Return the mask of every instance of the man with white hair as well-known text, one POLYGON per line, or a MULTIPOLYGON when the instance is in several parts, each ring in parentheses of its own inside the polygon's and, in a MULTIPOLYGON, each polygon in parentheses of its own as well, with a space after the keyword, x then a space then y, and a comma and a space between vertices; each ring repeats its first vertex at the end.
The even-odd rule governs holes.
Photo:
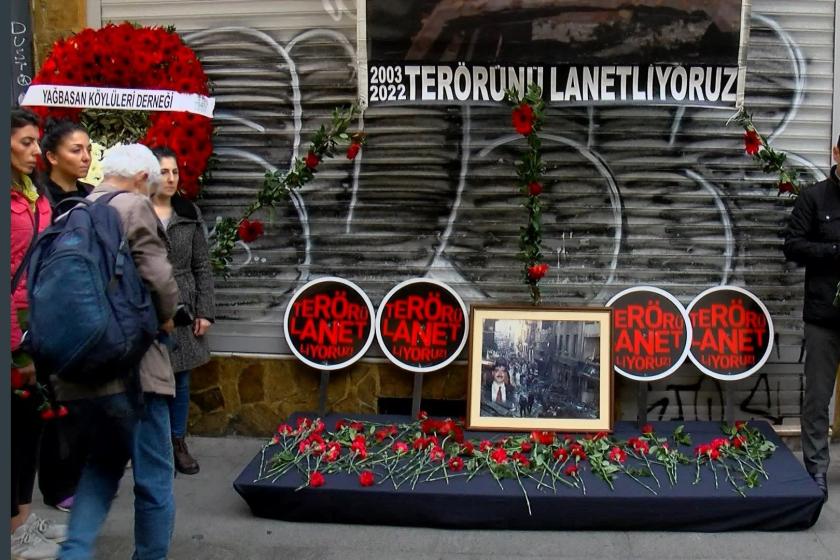
MULTIPOLYGON (((60 559, 65 560, 94 558, 93 547, 130 458, 133 466, 135 503, 135 560, 164 560, 167 555, 174 523, 174 502, 172 488, 174 469, 167 400, 175 394, 175 384, 167 348, 156 340, 141 358, 133 375, 129 372, 101 385, 93 386, 70 383, 53 375, 52 379, 59 401, 79 401, 82 417, 80 421, 90 439, 90 451, 75 496, 67 539, 62 545, 60 559)), ((149 198, 160 181, 159 162, 146 146, 134 144, 117 146, 106 152, 102 162, 104 179, 87 198, 93 200, 115 191, 122 191, 107 203, 117 211, 138 272, 150 292, 163 333, 171 332, 178 296, 178 288, 168 259, 165 234, 155 214, 149 198)))

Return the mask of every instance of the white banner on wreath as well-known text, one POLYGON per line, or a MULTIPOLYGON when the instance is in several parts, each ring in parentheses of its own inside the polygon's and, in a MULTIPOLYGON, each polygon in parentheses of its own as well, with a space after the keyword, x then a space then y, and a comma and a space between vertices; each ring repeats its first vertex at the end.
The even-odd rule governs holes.
POLYGON ((21 104, 23 106, 41 106, 148 111, 165 111, 188 112, 212 118, 216 99, 196 94, 188 94, 167 90, 132 89, 38 84, 30 86, 21 104))

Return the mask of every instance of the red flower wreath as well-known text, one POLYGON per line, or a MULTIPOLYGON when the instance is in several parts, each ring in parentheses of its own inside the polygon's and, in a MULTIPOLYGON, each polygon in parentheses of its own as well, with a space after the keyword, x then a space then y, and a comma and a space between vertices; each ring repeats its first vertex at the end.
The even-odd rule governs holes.
MULTIPOLYGON (((172 90, 181 93, 209 95, 208 80, 196 55, 175 32, 159 27, 136 27, 128 22, 117 25, 109 24, 100 29, 86 29, 66 39, 57 41, 34 79, 32 84, 172 90)), ((194 198, 200 191, 200 178, 212 153, 212 124, 209 118, 191 113, 174 112, 151 112, 148 127, 140 142, 152 148, 166 146, 176 152, 180 174, 180 189, 187 197, 194 198)), ((52 107, 31 107, 40 117, 67 118, 78 122, 83 109, 52 107)))

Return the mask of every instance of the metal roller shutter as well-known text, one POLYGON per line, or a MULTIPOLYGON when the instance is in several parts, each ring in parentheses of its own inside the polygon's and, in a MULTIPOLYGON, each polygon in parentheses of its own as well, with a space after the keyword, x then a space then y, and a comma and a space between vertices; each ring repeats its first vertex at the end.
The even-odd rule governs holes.
MULTIPOLYGON (((628 107, 550 108, 545 129, 546 188, 545 247, 552 269, 542 286, 546 304, 600 305, 624 287, 647 283, 670 291, 685 304, 707 287, 728 282, 752 290, 768 305, 778 332, 778 350, 760 374, 738 384, 741 410, 780 421, 798 416, 802 384, 800 363, 802 271, 783 261, 781 232, 792 202, 776 196, 772 178, 761 174, 742 152, 742 131, 725 125, 730 113, 707 108, 628 107)), ((220 324, 213 342, 216 351, 282 353, 282 310, 292 291, 308 278, 334 273, 359 283, 376 303, 398 280, 426 274, 448 282, 468 301, 527 301, 515 255, 524 214, 515 195, 513 163, 522 140, 511 140, 506 107, 406 107, 370 108, 359 122, 370 135, 369 144, 355 166, 338 160, 327 162, 317 179, 271 216, 266 236, 238 255, 245 264, 229 278, 217 280, 220 324)), ((266 168, 285 168, 333 108, 354 101, 355 2, 342 0, 190 0, 101 0, 100 20, 175 26, 198 53, 215 85, 218 165, 200 203, 207 219, 234 214, 254 195, 266 168)), ((753 0, 746 96, 758 127, 804 171, 806 181, 821 179, 828 168, 835 80, 835 0, 753 0)), ((720 385, 688 366, 674 376, 653 385, 650 400, 667 417, 720 418, 720 385)), ((619 392, 629 411, 632 391, 619 392)))

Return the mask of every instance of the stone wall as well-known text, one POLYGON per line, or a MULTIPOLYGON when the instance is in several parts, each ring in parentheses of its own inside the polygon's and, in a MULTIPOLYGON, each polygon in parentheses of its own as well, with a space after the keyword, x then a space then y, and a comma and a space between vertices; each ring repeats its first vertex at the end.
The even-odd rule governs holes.
MULTIPOLYGON (((320 372, 289 358, 270 359, 266 358, 216 357, 208 364, 194 371, 192 375, 189 432, 198 435, 212 435, 235 434, 262 436, 270 435, 278 423, 294 411, 317 411, 320 372)), ((379 413, 379 397, 411 399, 414 374, 405 372, 388 363, 376 361, 361 361, 346 369, 331 373, 328 395, 328 409, 335 412, 358 413, 379 413)), ((467 369, 465 364, 454 364, 424 377, 423 398, 458 401, 466 400, 467 369)))

